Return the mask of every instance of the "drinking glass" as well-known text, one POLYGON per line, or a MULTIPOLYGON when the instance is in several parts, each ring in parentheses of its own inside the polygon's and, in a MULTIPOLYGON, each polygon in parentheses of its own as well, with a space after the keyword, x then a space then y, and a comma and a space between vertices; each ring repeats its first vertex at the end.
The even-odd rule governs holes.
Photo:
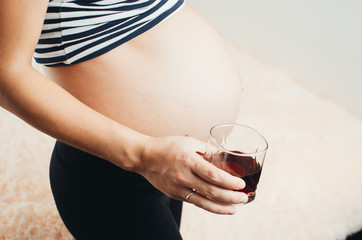
POLYGON ((245 189, 240 190, 248 195, 248 203, 255 199, 256 191, 268 147, 268 143, 262 135, 254 129, 245 125, 234 123, 226 123, 217 125, 211 128, 206 148, 206 152, 202 154, 205 159, 217 167, 229 173, 234 176, 242 178, 245 181, 246 185, 245 189))

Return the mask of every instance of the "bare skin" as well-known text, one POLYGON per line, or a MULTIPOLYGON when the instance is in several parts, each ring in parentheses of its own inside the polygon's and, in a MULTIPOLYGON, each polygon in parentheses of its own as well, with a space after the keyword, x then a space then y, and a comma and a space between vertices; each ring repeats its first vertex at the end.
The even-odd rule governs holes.
POLYGON ((137 172, 145 177, 158 189, 174 199, 183 200, 194 188, 198 191, 189 198, 189 202, 208 211, 220 214, 234 214, 235 204, 247 201, 244 193, 233 191, 243 188, 246 184, 240 179, 232 176, 208 163, 195 152, 203 150, 209 128, 217 123, 234 121, 237 115, 240 93, 240 83, 235 69, 222 40, 208 24, 188 6, 184 6, 181 10, 162 23, 138 37, 99 57, 72 66, 49 68, 45 70, 47 77, 36 71, 31 65, 32 55, 39 37, 48 1, 44 0, 1 0, 0 5, 0 24, 0 30, 0 105, 41 131, 78 148, 103 158, 126 170, 137 172))

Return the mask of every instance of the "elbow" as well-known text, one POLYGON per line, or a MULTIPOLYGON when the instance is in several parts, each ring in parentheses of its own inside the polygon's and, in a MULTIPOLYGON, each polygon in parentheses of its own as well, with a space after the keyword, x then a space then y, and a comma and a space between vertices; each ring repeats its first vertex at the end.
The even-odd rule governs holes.
POLYGON ((4 88, 5 90, 7 85, 8 87, 9 85, 10 84, 16 82, 20 75, 21 77, 26 76, 26 72, 33 68, 31 62, 28 63, 24 61, 10 60, 1 60, 0 58, 0 87, 2 92, 4 88))
POLYGON ((22 80, 28 76, 29 76, 30 71, 28 70, 32 69, 31 63, 29 64, 24 63, 24 61, 13 61, 9 60, 5 61, 0 59, 0 106, 5 107, 9 104, 10 99, 13 94, 17 93, 19 89, 18 87, 22 80))

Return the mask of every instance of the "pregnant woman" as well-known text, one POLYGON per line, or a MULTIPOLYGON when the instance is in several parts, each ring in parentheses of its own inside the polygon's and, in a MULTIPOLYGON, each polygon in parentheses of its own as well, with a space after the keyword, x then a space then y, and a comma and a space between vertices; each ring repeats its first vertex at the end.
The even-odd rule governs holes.
POLYGON ((63 222, 76 239, 181 239, 179 228, 183 200, 216 214, 234 214, 235 204, 248 201, 245 194, 234 190, 242 189, 245 185, 243 181, 226 173, 210 164, 195 152, 204 150, 204 143, 210 127, 218 123, 235 121, 241 91, 239 78, 223 41, 204 19, 181 0, 0 0, 0 105, 41 131, 57 139, 50 164, 50 182, 55 202, 63 222), (44 65, 45 76, 32 67, 31 62, 33 56, 38 63, 44 65))

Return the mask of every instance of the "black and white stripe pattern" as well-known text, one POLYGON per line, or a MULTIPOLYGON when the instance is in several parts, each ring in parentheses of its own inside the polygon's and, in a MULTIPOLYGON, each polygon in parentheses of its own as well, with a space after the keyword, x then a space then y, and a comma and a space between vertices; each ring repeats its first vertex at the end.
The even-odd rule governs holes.
POLYGON ((151 28, 165 19, 182 5, 185 0, 52 0, 49 4, 40 38, 34 54, 36 62, 49 66, 69 65, 81 62, 96 57, 105 53, 139 35, 151 28))

